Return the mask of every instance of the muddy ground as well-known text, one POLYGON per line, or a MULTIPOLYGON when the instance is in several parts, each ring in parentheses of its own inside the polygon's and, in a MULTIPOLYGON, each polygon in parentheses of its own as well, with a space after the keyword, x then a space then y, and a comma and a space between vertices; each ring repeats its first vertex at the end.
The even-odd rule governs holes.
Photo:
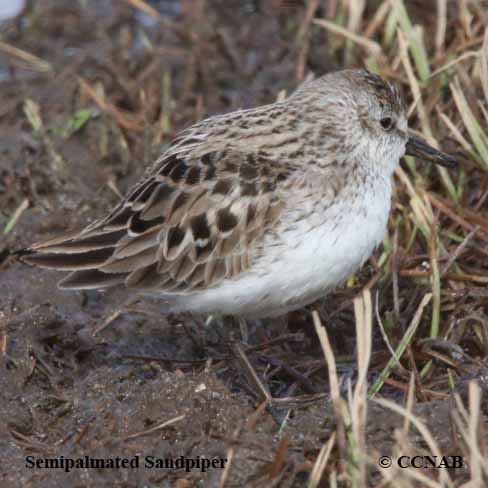
MULTIPOLYGON (((307 8, 300 2, 165 0, 149 2, 161 16, 160 21, 117 1, 31 1, 18 19, 1 23, 2 41, 39 57, 38 61, 4 53, 0 55, 0 248, 3 262, 0 274, 0 486, 71 486, 218 486, 225 475, 225 486, 304 486, 322 445, 335 427, 329 398, 309 402, 310 395, 328 393, 327 372, 308 309, 280 319, 251 323, 249 344, 242 347, 274 397, 301 397, 296 401, 262 409, 262 398, 234 353, 213 330, 206 330, 204 317, 162 316, 155 305, 138 302, 124 308, 125 290, 106 292, 62 292, 55 285, 61 275, 21 265, 6 256, 11 251, 68 230, 78 228, 109 210, 177 131, 207 115, 273 101, 280 91, 293 89, 308 72, 320 73, 344 65, 343 57, 330 55, 323 31, 311 35, 305 53, 299 40, 307 8), (70 471, 26 468, 26 456, 63 457, 131 458, 135 456, 227 458, 230 470, 210 469, 205 473, 180 469, 78 469, 70 471), (42 126, 28 122, 29 100, 37 107, 42 126), (116 110, 103 110, 93 94, 112 103, 116 110)), ((371 264, 358 275, 354 285, 315 305, 329 330, 343 379, 355 378, 354 318, 351 299, 378 271, 371 264)), ((401 420, 374 407, 368 423, 368 439, 379 451, 389 452, 395 428, 401 420)), ((427 399, 419 405, 441 445, 449 445, 449 400, 427 399)), ((379 334, 375 332, 371 379, 383 367, 389 356, 379 334)), ((413 304, 404 306, 410 319, 427 286, 405 281, 413 304)), ((384 298, 383 313, 389 306, 391 284, 386 277, 375 285, 384 298)), ((393 399, 403 398, 399 390, 386 386, 381 393, 393 399)))

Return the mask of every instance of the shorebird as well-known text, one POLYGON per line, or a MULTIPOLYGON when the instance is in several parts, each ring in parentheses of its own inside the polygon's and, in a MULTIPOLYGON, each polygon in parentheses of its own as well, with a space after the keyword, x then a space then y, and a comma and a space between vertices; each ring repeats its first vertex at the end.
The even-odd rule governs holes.
POLYGON ((396 87, 364 69, 351 69, 328 74, 303 85, 286 100, 254 108, 211 117, 186 129, 177 136, 162 155, 110 213, 79 232, 37 244, 19 253, 21 261, 70 273, 58 285, 64 289, 97 289, 120 285, 135 293, 159 298, 170 312, 188 311, 198 314, 255 318, 280 315, 308 304, 330 292, 361 267, 384 237, 391 205, 391 176, 401 157, 408 154, 449 167, 456 166, 453 158, 431 147, 409 133, 404 105, 396 87))

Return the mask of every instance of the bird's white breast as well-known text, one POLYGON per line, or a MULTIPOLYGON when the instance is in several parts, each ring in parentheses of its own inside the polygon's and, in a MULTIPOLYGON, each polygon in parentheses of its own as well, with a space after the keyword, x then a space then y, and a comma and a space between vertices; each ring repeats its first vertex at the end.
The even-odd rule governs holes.
MULTIPOLYGON (((314 202, 315 211, 297 220, 296 212, 285 214, 277 231, 266 237, 261 252, 253 260, 252 269, 233 280, 226 280, 215 288, 184 297, 185 308, 198 313, 214 313, 255 317, 278 315, 310 303, 342 283, 363 264, 383 238, 389 213, 391 192, 390 182, 382 178, 373 182, 362 192, 357 192, 354 200, 343 199, 331 206, 320 208, 321 202, 314 202)), ((297 209, 297 202, 290 202, 289 208, 297 209)))

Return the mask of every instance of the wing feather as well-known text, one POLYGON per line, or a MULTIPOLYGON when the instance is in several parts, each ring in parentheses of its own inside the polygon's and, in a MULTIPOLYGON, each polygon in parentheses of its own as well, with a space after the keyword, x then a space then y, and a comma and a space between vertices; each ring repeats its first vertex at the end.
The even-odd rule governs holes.
POLYGON ((266 155, 229 149, 225 151, 205 150, 202 143, 192 143, 187 150, 176 140, 173 152, 169 151, 128 194, 126 198, 106 217, 92 224, 76 235, 36 245, 23 256, 23 260, 40 266, 74 271, 59 284, 64 288, 94 288, 123 283, 130 288, 175 293, 186 292, 214 286, 226 279, 232 279, 249 269, 254 251, 265 234, 276 225, 286 206, 278 191, 284 170, 278 161, 273 161, 266 155))

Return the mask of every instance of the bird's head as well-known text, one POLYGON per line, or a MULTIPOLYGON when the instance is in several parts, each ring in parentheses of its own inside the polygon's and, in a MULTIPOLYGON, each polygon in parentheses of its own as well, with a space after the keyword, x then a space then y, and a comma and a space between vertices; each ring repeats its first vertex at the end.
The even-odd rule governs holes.
POLYGON ((330 73, 299 88, 292 97, 302 105, 306 117, 310 118, 314 117, 323 128, 324 139, 329 137, 331 146, 340 157, 359 160, 366 165, 371 165, 385 171, 384 165, 392 172, 401 157, 407 154, 451 168, 457 163, 454 158, 433 148, 413 135, 408 129, 407 117, 404 104, 398 89, 395 85, 364 69, 349 69, 330 73))

